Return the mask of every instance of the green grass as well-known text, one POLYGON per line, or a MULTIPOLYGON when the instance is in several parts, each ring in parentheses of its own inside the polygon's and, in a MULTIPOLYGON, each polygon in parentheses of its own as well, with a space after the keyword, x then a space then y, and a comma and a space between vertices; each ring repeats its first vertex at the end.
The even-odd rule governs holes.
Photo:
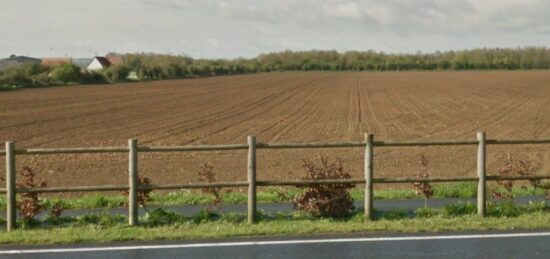
MULTIPOLYGON (((121 207, 127 198, 121 195, 88 194, 80 197, 60 199, 56 198, 46 198, 42 197, 43 204, 48 208, 55 203, 62 203, 65 208, 72 209, 111 208, 121 207)), ((149 205, 167 206, 176 205, 205 205, 212 204, 215 196, 195 191, 184 190, 167 193, 152 192, 149 205)), ((432 198, 471 198, 476 197, 477 187, 477 183, 455 183, 451 184, 433 184, 434 194, 432 198)), ((302 191, 297 188, 279 188, 271 187, 258 191, 257 196, 258 203, 266 203, 289 202, 302 191)), ((398 189, 387 188, 383 189, 375 189, 374 194, 374 199, 417 199, 422 197, 417 195, 412 188, 406 188, 398 189)), ((228 204, 245 204, 247 200, 246 193, 236 192, 221 192, 223 203, 228 204)), ((514 196, 545 195, 544 189, 535 189, 531 187, 514 187, 512 192, 514 196)), ((364 189, 356 188, 349 191, 354 200, 362 200, 364 196, 364 189)), ((0 209, 5 210, 6 205, 5 194, 0 197, 0 209)), ((503 191, 501 186, 496 185, 490 185, 488 191, 503 191)))
POLYGON ((63 217, 56 219, 48 218, 40 222, 36 222, 26 229, 18 229, 9 233, 0 230, 0 244, 49 244, 146 240, 189 239, 221 238, 245 236, 296 235, 331 233, 376 232, 433 232, 479 230, 501 230, 547 228, 550 226, 550 209, 542 203, 534 203, 518 206, 505 203, 489 204, 489 216, 485 218, 478 217, 470 204, 453 204, 441 209, 420 209, 415 212, 396 210, 383 213, 376 212, 376 221, 366 221, 362 212, 357 211, 351 216, 343 219, 317 218, 301 213, 258 213, 259 222, 254 225, 246 224, 246 214, 236 213, 217 214, 207 210, 191 217, 186 217, 166 210, 158 209, 140 219, 140 226, 134 227, 127 226, 127 218, 121 215, 111 216, 104 214, 83 215, 76 217, 63 217))

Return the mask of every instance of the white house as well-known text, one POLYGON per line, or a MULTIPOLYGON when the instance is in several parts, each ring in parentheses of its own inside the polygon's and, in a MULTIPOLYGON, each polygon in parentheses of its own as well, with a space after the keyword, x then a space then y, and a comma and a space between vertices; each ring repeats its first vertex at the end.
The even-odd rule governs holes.
POLYGON ((92 71, 100 70, 106 68, 110 66, 112 64, 104 57, 95 57, 90 63, 87 68, 87 70, 92 71))

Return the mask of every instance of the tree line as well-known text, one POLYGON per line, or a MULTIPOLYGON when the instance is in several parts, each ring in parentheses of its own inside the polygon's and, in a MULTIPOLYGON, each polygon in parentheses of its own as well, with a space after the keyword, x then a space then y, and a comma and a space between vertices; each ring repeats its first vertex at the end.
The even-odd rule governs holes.
POLYGON ((412 54, 396 54, 373 51, 356 51, 338 52, 334 50, 286 51, 262 54, 254 58, 220 59, 194 59, 190 57, 181 55, 168 55, 149 53, 124 54, 125 63, 94 72, 82 70, 75 65, 69 64, 54 68, 48 68, 38 64, 27 64, 20 67, 12 68, 0 73, 0 88, 32 87, 76 83, 99 83, 116 82, 128 80, 128 75, 133 74, 133 79, 140 80, 168 79, 265 72, 284 71, 392 71, 415 70, 517 70, 550 69, 550 50, 545 47, 525 47, 523 48, 483 48, 467 50, 426 53, 419 52, 412 54))

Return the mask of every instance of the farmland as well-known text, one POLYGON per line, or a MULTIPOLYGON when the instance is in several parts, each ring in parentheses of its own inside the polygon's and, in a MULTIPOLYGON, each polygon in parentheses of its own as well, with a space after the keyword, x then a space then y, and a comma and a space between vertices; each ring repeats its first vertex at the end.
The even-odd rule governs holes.
MULTIPOLYGON (((0 141, 13 140, 20 147, 125 146, 128 138, 136 137, 142 145, 180 145, 245 143, 247 135, 256 135, 259 143, 305 142, 361 141, 365 132, 374 132, 377 139, 392 140, 447 139, 474 139, 476 130, 485 130, 490 138, 535 138, 550 137, 550 73, 545 71, 503 72, 300 72, 274 73, 92 86, 75 86, 0 92, 0 141)), ((77 155, 18 156, 18 169, 25 164, 35 169, 39 178, 47 179, 50 186, 65 186, 127 183, 127 154, 81 154, 77 155)), ((148 176, 156 183, 196 182, 199 164, 211 162, 219 180, 246 180, 246 157, 243 151, 208 153, 149 153, 140 155, 140 174, 148 176)), ((429 158, 433 176, 473 176, 475 172, 476 147, 390 148, 376 149, 375 164, 376 176, 410 176, 414 173, 418 157, 422 152, 429 158)), ((285 179, 302 177, 301 159, 323 154, 343 158, 358 178, 362 176, 363 149, 358 148, 325 150, 263 150, 258 152, 258 179, 285 179)), ((549 146, 504 146, 489 148, 489 173, 495 173, 503 156, 510 152, 516 157, 529 159, 538 172, 550 170, 549 146)), ((0 173, 4 174, 5 167, 2 159, 0 173)))

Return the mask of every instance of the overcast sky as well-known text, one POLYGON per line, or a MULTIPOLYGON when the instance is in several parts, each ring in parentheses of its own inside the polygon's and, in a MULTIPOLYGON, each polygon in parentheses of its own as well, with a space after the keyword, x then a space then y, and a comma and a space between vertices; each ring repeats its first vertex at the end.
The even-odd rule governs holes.
POLYGON ((550 41, 550 1, 544 0, 400 0, 331 1, 327 0, 230 0, 222 1, 192 0, 0 0, 0 57, 12 54, 27 54, 38 57, 59 56, 87 57, 112 51, 121 52, 150 52, 184 54, 194 57, 220 58, 251 57, 261 53, 286 50, 334 49, 339 51, 371 49, 388 52, 408 52, 493 47, 546 46, 550 41))

